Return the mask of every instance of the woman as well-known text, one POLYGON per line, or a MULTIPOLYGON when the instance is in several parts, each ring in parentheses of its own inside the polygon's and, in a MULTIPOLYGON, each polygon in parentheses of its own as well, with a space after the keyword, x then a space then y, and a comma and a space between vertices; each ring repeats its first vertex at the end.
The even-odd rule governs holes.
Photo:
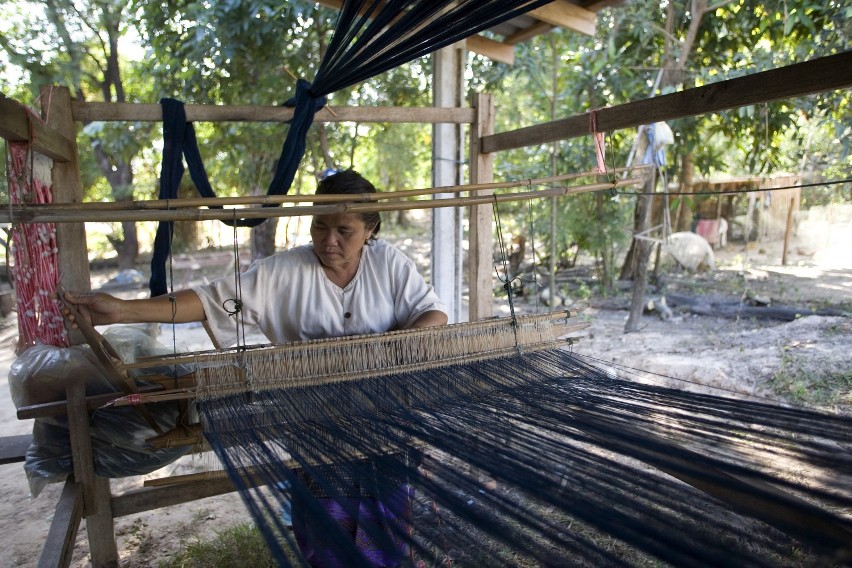
MULTIPOLYGON (((400 250, 375 237, 381 227, 379 213, 316 215, 311 224, 312 243, 259 260, 238 278, 225 278, 168 296, 137 300, 122 300, 106 294, 66 294, 67 300, 76 305, 80 315, 95 324, 205 321, 217 344, 226 347, 238 342, 238 318, 246 333, 261 332, 274 344, 296 341, 442 325, 448 321, 444 308, 431 286, 427 285, 412 262, 400 250)), ((373 550, 366 534, 346 512, 366 496, 359 494, 340 497, 318 496, 324 508, 344 527, 375 566, 396 566, 400 555, 373 550)), ((319 546, 309 519, 300 514, 299 504, 294 502, 293 519, 294 531, 306 561, 315 566, 332 566, 336 564, 333 554, 319 546)), ((359 194, 376 192, 375 187, 354 170, 347 170, 325 178, 318 186, 316 194, 359 194)), ((379 509, 387 511, 387 519, 367 519, 374 527, 407 518, 404 502, 409 491, 402 486, 392 497, 392 503, 379 503, 379 509)), ((365 509, 378 510, 374 502, 365 509)))
MULTIPOLYGON (((235 278, 229 277, 174 294, 174 301, 167 296, 136 300, 122 300, 106 294, 67 294, 66 298, 76 305, 81 315, 95 324, 206 321, 218 344, 226 347, 237 343, 237 329, 234 314, 235 300, 241 300, 240 319, 246 324, 247 332, 260 331, 274 344, 309 339, 315 339, 447 324, 444 308, 431 286, 427 285, 412 262, 400 250, 375 237, 381 227, 379 213, 314 216, 311 226, 312 244, 294 248, 255 262, 239 279, 241 297, 237 299, 235 278)), ((347 170, 320 181, 316 194, 355 194, 376 192, 374 186, 355 171, 347 170)))

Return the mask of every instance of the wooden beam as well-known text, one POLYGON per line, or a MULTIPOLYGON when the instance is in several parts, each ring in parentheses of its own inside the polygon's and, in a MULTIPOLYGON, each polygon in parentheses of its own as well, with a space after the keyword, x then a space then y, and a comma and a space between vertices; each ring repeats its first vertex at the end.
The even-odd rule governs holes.
MULTIPOLYGON (((166 221, 188 221, 275 218, 316 215, 339 215, 357 213, 417 210, 476 205, 532 200, 632 185, 639 182, 641 178, 626 178, 611 182, 604 182, 504 194, 493 196, 491 189, 475 191, 472 197, 446 198, 436 198, 429 200, 415 200, 379 203, 363 203, 351 202, 311 206, 275 207, 257 207, 233 209, 175 209, 113 210, 73 209, 65 211, 58 209, 35 211, 19 208, 8 210, 0 206, 0 222, 25 223, 41 223, 48 222, 60 224, 85 222, 166 221)), ((45 410, 58 403, 48 403, 37 406, 45 410)), ((23 408, 18 411, 19 419, 24 417, 23 408)), ((27 406, 27 413, 34 408, 27 406)))
POLYGON ((579 6, 590 11, 597 12, 605 8, 615 6, 620 6, 624 0, 581 0, 576 3, 579 6))
POLYGON ((41 120, 34 119, 27 107, 0 93, 0 137, 12 142, 26 142, 31 141, 33 150, 57 162, 69 162, 75 155, 75 148, 67 137, 44 125, 41 120))
POLYGON ((199 483, 191 483, 141 489, 132 491, 113 497, 112 506, 112 512, 115 518, 189 502, 209 497, 230 493, 236 490, 229 478, 211 478, 210 480, 199 483))
POLYGON ((466 38, 466 46, 469 51, 482 55, 498 62, 505 63, 512 66, 514 62, 514 46, 506 43, 502 43, 480 35, 474 35, 466 38))
POLYGON ((513 45, 524 42, 534 37, 548 32, 557 27, 546 22, 539 21, 534 24, 520 30, 504 38, 504 43, 506 44, 513 45))
MULTIPOLYGON (((386 123, 435 123, 468 124, 473 121, 473 110, 469 108, 433 108, 389 107, 325 107, 316 113, 314 122, 363 122, 386 123)), ((221 122, 229 121, 250 122, 286 122, 293 118, 293 108, 281 106, 219 105, 199 105, 187 104, 185 109, 188 122, 200 121, 221 122)), ((162 110, 160 104, 73 102, 72 106, 74 120, 82 122, 101 121, 149 121, 153 122, 162 120, 162 110)))
POLYGON ((565 0, 557 0, 533 10, 526 14, 540 21, 560 27, 572 30, 591 36, 595 35, 596 23, 596 13, 580 7, 565 0))
MULTIPOLYGON (((598 132, 613 131, 663 121, 704 114, 771 101, 789 99, 852 86, 852 50, 842 53, 679 92, 601 109, 595 112, 598 132)), ((482 151, 488 153, 536 145, 588 135, 590 112, 581 115, 484 137, 482 141, 482 151)))
POLYGON ((24 434, 26 435, 9 436, 0 438, 0 465, 4 464, 24 462, 26 453, 32 440, 32 434, 24 434))
POLYGON ((38 564, 38 568, 63 568, 70 565, 76 539, 83 513, 83 499, 78 484, 70 477, 65 483, 59 500, 57 504, 47 537, 38 564))

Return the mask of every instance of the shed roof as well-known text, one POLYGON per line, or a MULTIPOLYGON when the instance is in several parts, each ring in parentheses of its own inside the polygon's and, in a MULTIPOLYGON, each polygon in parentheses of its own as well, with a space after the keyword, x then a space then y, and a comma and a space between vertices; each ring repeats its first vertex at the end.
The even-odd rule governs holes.
MULTIPOLYGON (((468 38, 467 43, 468 50, 501 62, 512 64, 514 60, 514 46, 541 34, 546 33, 556 28, 564 28, 588 35, 594 35, 598 11, 606 7, 622 5, 623 0, 557 0, 488 29, 492 37, 487 37, 480 34, 468 38)), ((318 0, 318 4, 339 10, 345 0, 318 0)))

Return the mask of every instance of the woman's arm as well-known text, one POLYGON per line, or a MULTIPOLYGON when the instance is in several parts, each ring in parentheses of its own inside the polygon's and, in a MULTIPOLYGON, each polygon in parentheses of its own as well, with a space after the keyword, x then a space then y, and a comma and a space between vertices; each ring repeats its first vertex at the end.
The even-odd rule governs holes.
POLYGON ((420 315, 409 327, 410 329, 446 325, 448 322, 448 318, 447 314, 439 310, 429 310, 420 315))
MULTIPOLYGON (((103 293, 88 293, 78 294, 66 292, 64 296, 67 301, 75 306, 80 316, 93 325, 102 325, 118 323, 183 323, 195 321, 202 321, 206 319, 201 300, 193 290, 185 290, 174 294, 174 303, 168 295, 147 299, 125 300, 103 293)), ((77 327, 74 316, 67 308, 64 313, 73 326, 77 327)))

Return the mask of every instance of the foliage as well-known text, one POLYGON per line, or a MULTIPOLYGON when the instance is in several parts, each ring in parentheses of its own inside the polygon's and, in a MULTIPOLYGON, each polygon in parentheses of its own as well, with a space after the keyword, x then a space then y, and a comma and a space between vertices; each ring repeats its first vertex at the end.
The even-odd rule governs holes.
MULTIPOLYGON (((280 105, 291 96, 296 77, 312 78, 331 36, 337 12, 308 1, 222 0, 200 3, 181 0, 146 2, 136 0, 69 2, 14 0, 0 6, 0 53, 7 64, 0 75, 3 92, 25 102, 34 103, 39 84, 64 84, 88 100, 130 100, 150 103, 166 95, 191 103, 280 105)), ((708 83, 847 50, 852 26, 852 9, 843 0, 774 2, 686 0, 651 2, 634 0, 599 12, 595 38, 560 29, 516 46, 516 65, 509 66, 470 56, 469 90, 493 92, 498 111, 496 130, 507 130, 708 83)), ((669 149, 668 178, 678 179, 680 158, 691 151, 700 174, 765 174, 775 171, 803 171, 814 179, 850 176, 850 96, 847 90, 671 121, 677 142, 669 149)), ((293 191, 311 191, 317 173, 329 167, 355 167, 386 188, 407 188, 429 184, 431 133, 428 127, 401 124, 369 125, 330 123, 315 125, 310 132, 306 157, 293 191)), ((148 123, 101 123, 85 125, 79 141, 96 152, 81 152, 83 180, 89 199, 151 197, 157 192, 159 125, 148 123), (104 182, 105 174, 132 163, 131 180, 104 182)), ((227 195, 266 192, 287 127, 277 123, 220 123, 196 126, 204 160, 217 193, 227 195)), ((430 58, 425 58, 330 96, 330 105, 429 105, 431 85, 430 58)), ((561 198, 556 243, 584 242, 601 259, 620 247, 627 233, 605 230, 592 239, 588 226, 599 228, 627 217, 631 203, 612 200, 603 207, 589 205, 590 197, 561 198)), ((500 178, 533 178, 594 167, 594 153, 588 136, 537 148, 523 148, 495 156, 500 178)), ((606 145, 611 166, 626 164, 633 143, 634 131, 609 132, 606 145)), ((803 203, 827 203, 841 199, 848 188, 805 191, 803 203)), ((506 206, 507 225, 521 227, 528 208, 506 206)), ((550 199, 533 203, 534 216, 542 221, 550 218, 550 199)), ((549 223, 538 222, 536 243, 549 246, 549 223)))
MULTIPOLYGON (((495 93, 498 131, 578 115, 591 109, 615 105, 795 63, 849 49, 851 9, 839 0, 819 3, 806 0, 780 3, 736 0, 711 4, 704 0, 673 0, 666 2, 630 2, 598 13, 598 33, 593 39, 566 32, 552 32, 517 46, 515 67, 473 58, 473 88, 495 93)), ((668 149, 667 176, 671 181, 679 178, 681 157, 692 152, 696 169, 703 175, 763 175, 778 171, 811 172, 813 178, 850 177, 850 94, 846 90, 671 121, 676 143, 668 149)), ((593 197, 563 197, 556 238, 562 251, 565 243, 576 242, 601 261, 629 235, 603 228, 627 218, 623 210, 633 203, 613 202, 604 207, 591 206, 593 197)), ((495 165, 504 177, 523 178, 594 169, 594 156, 589 137, 556 143, 550 148, 525 148, 499 154, 495 165)), ((620 131, 607 134, 607 153, 612 166, 625 165, 633 143, 633 131, 620 131)), ((804 204, 843 199, 838 191, 827 189, 805 194, 804 204)), ((550 239, 547 223, 539 223, 540 243, 550 239)), ((549 216, 547 203, 536 203, 537 218, 549 216)))
MULTIPOLYGON (((119 102, 132 101, 135 94, 144 96, 144 81, 135 79, 144 77, 144 61, 135 69, 135 60, 122 58, 121 46, 132 29, 129 0, 90 0, 86 2, 24 1, 5 3, 3 9, 6 26, 0 30, 0 46, 6 59, 17 68, 20 78, 32 90, 21 102, 35 104, 40 86, 59 85, 68 88, 74 99, 119 102), (137 94, 132 91, 133 87, 141 89, 137 94), (135 77, 125 82, 124 76, 135 77)), ((78 139, 85 190, 96 185, 100 175, 107 179, 113 201, 133 199, 133 161, 140 149, 148 144, 149 124, 87 124, 78 139)), ((138 250, 135 224, 127 222, 120 225, 108 238, 118 252, 120 267, 133 268, 138 250)))
MULTIPOLYGON (((152 74, 163 93, 194 103, 280 105, 290 97, 297 76, 309 79, 315 74, 325 47, 330 39, 336 13, 310 2, 230 1, 199 4, 194 2, 162 3, 139 2, 150 50, 158 55, 152 74)), ((339 169, 355 167, 384 186, 396 188, 422 183, 428 160, 423 146, 408 142, 411 125, 378 125, 367 127, 342 123, 316 124, 309 133, 308 148, 294 190, 312 190, 317 176, 328 167, 339 169)), ((219 151, 204 154, 218 194, 264 194, 273 174, 287 127, 279 124, 229 123, 198 131, 201 148, 215 148, 219 151)), ((428 105, 427 64, 420 62, 393 70, 367 83, 330 95, 329 105, 428 105)))

